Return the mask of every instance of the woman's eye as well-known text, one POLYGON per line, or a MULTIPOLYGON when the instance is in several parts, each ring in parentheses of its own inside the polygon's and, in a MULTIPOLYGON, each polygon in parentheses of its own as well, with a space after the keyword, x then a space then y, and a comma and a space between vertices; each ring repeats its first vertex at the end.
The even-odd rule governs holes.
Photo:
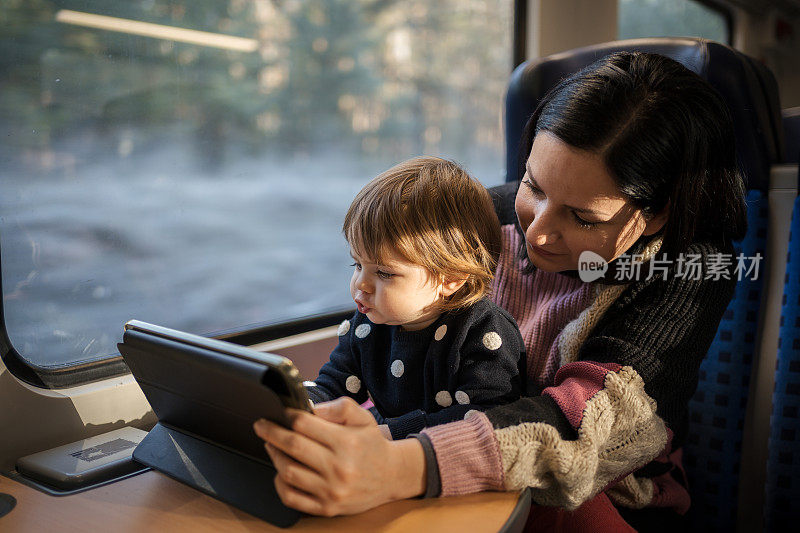
POLYGON ((360 263, 356 262, 354 262, 349 266, 357 268, 355 269, 357 270, 361 270, 362 266, 360 263))
POLYGON ((539 196, 543 196, 543 191, 536 186, 530 181, 526 178, 523 182, 532 192, 535 195, 539 196))
POLYGON ((578 225, 584 228, 592 228, 596 226, 597 226, 597 222, 593 222, 587 221, 581 218, 573 211, 572 213, 575 220, 578 225))
POLYGON ((378 270, 376 273, 380 279, 389 279, 391 278, 395 275, 384 271, 378 270))

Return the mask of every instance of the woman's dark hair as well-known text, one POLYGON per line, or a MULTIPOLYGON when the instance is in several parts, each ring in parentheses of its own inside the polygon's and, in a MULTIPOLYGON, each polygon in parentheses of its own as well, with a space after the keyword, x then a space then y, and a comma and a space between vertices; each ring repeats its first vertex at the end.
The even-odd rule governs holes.
POLYGON ((622 193, 647 217, 653 216, 669 205, 660 253, 674 258, 691 243, 703 240, 722 244, 743 238, 746 228, 746 210, 743 181, 737 166, 732 119, 726 104, 711 85, 676 61, 661 55, 637 52, 621 52, 606 56, 560 82, 545 95, 525 127, 522 144, 522 174, 536 134, 545 130, 570 146, 600 154, 622 193))

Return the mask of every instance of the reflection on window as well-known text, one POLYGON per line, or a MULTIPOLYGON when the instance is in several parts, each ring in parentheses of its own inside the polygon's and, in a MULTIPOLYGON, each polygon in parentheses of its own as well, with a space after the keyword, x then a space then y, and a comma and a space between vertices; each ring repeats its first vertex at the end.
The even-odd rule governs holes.
POLYGON ((364 182, 398 161, 423 153, 457 159, 488 186, 500 182, 502 174, 501 102, 511 65, 511 1, 245 0, 193 1, 5 0, 0 8, 0 160, 0 237, 4 315, 11 342, 24 357, 43 365, 68 363, 113 354, 126 320, 135 318, 203 334, 231 330, 349 306, 349 255, 339 229, 347 206, 364 182))
POLYGON ((723 43, 730 43, 729 29, 726 18, 720 11, 695 0, 619 0, 618 9, 618 39, 625 39, 647 37, 700 37, 723 43))

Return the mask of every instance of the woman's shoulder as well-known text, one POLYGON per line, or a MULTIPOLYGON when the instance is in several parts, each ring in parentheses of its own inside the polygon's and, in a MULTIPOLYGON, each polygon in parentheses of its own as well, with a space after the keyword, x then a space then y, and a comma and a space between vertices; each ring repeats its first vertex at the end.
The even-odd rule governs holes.
POLYGON ((733 255, 735 251, 733 244, 729 241, 724 243, 708 241, 700 241, 691 243, 687 246, 684 253, 687 254, 691 253, 700 254, 704 256, 708 256, 714 254, 724 253, 733 255))
POLYGON ((702 241, 688 244, 676 257, 654 257, 649 261, 642 264, 642 268, 634 273, 635 277, 622 292, 617 300, 615 307, 631 305, 642 306, 654 306, 681 301, 702 305, 704 301, 711 303, 708 299, 713 296, 712 301, 726 305, 732 296, 739 277, 741 262, 730 242, 724 243, 702 241))
POLYGON ((488 189, 489 193, 494 205, 495 210, 501 225, 514 224, 517 220, 514 206, 516 194, 519 187, 519 181, 513 181, 492 187, 488 189))

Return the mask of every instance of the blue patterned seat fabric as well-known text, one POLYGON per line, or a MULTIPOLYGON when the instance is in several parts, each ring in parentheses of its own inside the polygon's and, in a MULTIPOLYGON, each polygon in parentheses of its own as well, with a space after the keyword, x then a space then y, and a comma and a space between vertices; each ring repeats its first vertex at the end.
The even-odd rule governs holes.
POLYGON ((770 430, 765 507, 765 521, 768 531, 787 531, 799 527, 797 523, 800 518, 800 196, 794 202, 781 312, 775 382, 770 430))
MULTIPOLYGON (((690 402, 690 424, 684 457, 684 464, 690 484, 691 501, 690 520, 696 528, 706 530, 733 530, 736 523, 740 463, 743 429, 753 359, 755 354, 764 263, 762 258, 756 279, 752 279, 753 275, 744 276, 737 284, 735 293, 724 315, 710 349, 700 368, 698 390, 690 402)), ((737 257, 740 252, 746 258, 765 257, 767 225, 767 197, 761 190, 750 190, 747 197, 748 217, 748 233, 742 241, 734 243, 737 257)))

